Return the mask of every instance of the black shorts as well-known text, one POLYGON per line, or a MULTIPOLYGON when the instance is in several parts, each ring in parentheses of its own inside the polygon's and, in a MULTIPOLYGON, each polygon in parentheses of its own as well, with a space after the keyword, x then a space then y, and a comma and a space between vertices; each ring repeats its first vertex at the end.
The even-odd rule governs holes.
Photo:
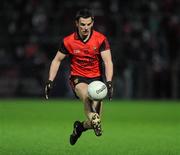
POLYGON ((88 84, 94 81, 98 80, 99 81, 103 81, 102 77, 87 78, 86 77, 76 76, 71 76, 69 80, 70 80, 70 84, 73 91, 76 97, 78 98, 78 97, 75 92, 75 86, 80 83, 84 83, 88 84))

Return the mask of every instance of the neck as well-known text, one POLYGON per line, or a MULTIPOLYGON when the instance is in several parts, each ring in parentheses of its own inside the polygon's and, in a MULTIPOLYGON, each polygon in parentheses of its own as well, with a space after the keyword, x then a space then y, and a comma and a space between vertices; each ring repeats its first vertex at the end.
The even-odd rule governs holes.
POLYGON ((84 41, 82 42, 86 42, 89 38, 92 32, 90 32, 87 36, 83 36, 80 32, 79 34, 80 38, 84 41))

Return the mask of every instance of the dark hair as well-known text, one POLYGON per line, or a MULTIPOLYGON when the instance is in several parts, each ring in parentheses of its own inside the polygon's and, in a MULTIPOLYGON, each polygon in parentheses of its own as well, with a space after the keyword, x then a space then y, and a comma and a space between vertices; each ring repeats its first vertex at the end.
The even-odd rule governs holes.
POLYGON ((85 8, 83 9, 82 9, 78 11, 77 12, 75 18, 76 22, 77 21, 82 17, 83 18, 87 18, 91 17, 93 21, 94 19, 94 17, 92 11, 89 9, 85 8))

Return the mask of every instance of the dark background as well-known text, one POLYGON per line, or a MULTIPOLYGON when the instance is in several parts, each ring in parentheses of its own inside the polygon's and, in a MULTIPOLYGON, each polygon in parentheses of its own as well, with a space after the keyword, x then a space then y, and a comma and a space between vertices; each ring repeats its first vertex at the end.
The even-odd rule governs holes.
MULTIPOLYGON (((78 0, 74 1, 68 0, 64 1, 60 0, 9 0, 1 1, 0 12, 0 98, 23 97, 43 97, 44 86, 48 76, 49 65, 56 53, 62 38, 74 31, 74 17, 77 10, 84 7, 88 7, 92 8, 95 15, 95 29, 103 33, 108 37, 111 47, 114 64, 114 98, 137 99, 180 99, 180 12, 180 0, 106 0, 102 1, 88 0, 78 0)), ((52 97, 73 98, 73 94, 70 88, 68 78, 69 68, 67 58, 62 64, 55 82, 55 86, 52 92, 52 97)))

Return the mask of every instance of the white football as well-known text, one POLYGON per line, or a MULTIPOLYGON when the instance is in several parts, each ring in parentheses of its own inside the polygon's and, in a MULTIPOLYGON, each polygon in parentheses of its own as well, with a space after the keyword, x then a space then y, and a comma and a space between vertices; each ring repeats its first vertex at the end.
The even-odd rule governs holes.
POLYGON ((105 84, 103 82, 99 81, 95 81, 91 82, 88 86, 88 94, 90 98, 90 99, 95 100, 101 100, 105 98, 107 94, 107 88, 105 84))

